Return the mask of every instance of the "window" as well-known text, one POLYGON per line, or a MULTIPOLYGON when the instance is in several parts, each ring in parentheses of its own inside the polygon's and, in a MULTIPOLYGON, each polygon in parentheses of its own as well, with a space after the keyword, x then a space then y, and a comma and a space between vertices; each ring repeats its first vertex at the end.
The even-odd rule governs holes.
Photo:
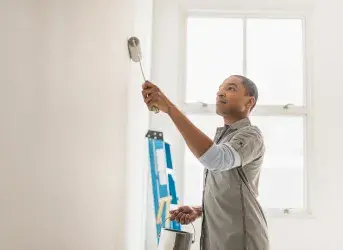
MULTIPOLYGON (((304 27, 302 18, 257 18, 241 17, 243 18, 207 17, 188 17, 187 24, 187 55, 185 87, 186 94, 184 110, 189 118, 203 131, 213 138, 216 127, 222 126, 222 119, 215 114, 215 98, 217 89, 224 79, 233 74, 243 74, 250 78, 257 84, 259 91, 259 100, 251 116, 251 121, 262 130, 266 146, 266 152, 260 182, 260 199, 263 206, 267 209, 286 211, 302 210, 306 209, 305 177, 306 133, 308 109, 307 105, 305 69, 304 64, 304 27)), ((192 204, 200 204, 202 198, 203 176, 203 169, 189 150, 185 146, 184 169, 186 183, 184 193, 185 203, 192 204)))

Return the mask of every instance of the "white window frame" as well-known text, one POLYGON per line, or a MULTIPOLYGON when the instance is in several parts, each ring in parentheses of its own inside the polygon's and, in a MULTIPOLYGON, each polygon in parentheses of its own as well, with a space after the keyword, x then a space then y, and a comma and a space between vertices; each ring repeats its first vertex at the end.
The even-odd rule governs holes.
MULTIPOLYGON (((270 217, 314 217, 310 208, 310 203, 309 180, 312 173, 310 166, 313 166, 311 159, 313 148, 312 137, 313 127, 313 119, 311 113, 311 80, 312 76, 311 43, 309 38, 311 37, 310 26, 311 15, 307 12, 269 12, 265 11, 259 12, 235 12, 219 11, 197 10, 189 10, 182 16, 180 40, 180 63, 181 83, 183 87, 183 99, 185 102, 186 92, 186 59, 187 51, 186 47, 187 23, 188 17, 211 17, 242 18, 244 23, 243 32, 243 75, 246 75, 246 22, 248 18, 293 19, 301 19, 303 24, 303 62, 304 106, 296 106, 291 103, 286 103, 283 105, 257 105, 252 113, 255 116, 300 116, 304 117, 304 165, 303 178, 304 184, 303 188, 304 202, 303 200, 304 208, 300 209, 284 208, 277 209, 275 208, 268 208, 266 212, 270 217)), ((208 104, 203 102, 189 103, 184 102, 182 108, 183 112, 187 115, 194 114, 215 114, 215 104, 208 104)))

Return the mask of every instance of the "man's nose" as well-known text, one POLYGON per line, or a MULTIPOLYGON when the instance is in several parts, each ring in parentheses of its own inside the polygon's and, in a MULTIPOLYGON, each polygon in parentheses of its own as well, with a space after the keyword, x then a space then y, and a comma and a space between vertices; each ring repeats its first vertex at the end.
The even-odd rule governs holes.
POLYGON ((217 94, 218 97, 225 97, 225 93, 222 92, 224 91, 218 91, 217 94))

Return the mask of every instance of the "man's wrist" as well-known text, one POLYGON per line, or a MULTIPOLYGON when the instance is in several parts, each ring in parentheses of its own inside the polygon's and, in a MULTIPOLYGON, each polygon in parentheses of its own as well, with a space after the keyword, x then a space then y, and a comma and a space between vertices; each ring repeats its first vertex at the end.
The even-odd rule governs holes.
POLYGON ((170 117, 172 113, 172 112, 176 107, 174 104, 170 103, 168 106, 167 113, 170 117))

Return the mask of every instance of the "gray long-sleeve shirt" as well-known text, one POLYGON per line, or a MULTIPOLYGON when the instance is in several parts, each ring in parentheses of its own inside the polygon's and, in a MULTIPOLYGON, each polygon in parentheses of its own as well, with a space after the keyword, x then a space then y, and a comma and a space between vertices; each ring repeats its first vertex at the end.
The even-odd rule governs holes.
POLYGON ((257 200, 260 171, 265 149, 262 135, 260 131, 256 126, 252 126, 249 119, 245 118, 229 126, 218 128, 214 140, 216 144, 211 147, 199 160, 205 166, 204 181, 203 204, 203 217, 201 241, 201 250, 269 250, 269 245, 266 220, 260 205, 257 200))

